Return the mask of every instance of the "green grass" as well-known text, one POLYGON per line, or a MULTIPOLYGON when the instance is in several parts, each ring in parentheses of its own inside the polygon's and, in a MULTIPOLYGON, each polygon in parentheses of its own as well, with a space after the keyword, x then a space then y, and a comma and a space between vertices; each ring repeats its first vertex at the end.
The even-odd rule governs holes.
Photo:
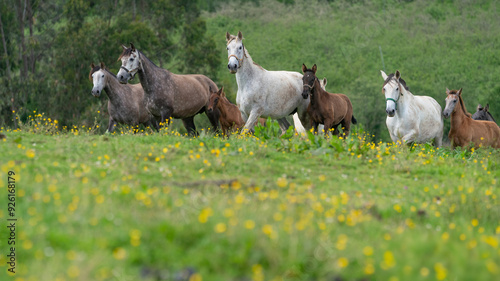
MULTIPOLYGON (((3 179, 0 183, 0 218, 7 223, 7 172, 16 172, 16 212, 18 221, 16 248, 18 260, 16 277, 8 280, 175 280, 185 271, 193 270, 195 274, 183 280, 365 280, 494 280, 500 277, 500 256, 499 151, 492 149, 464 150, 436 149, 428 145, 419 145, 412 148, 385 143, 374 143, 359 126, 347 140, 325 139, 320 136, 277 136, 275 123, 257 130, 256 136, 231 136, 228 140, 205 132, 196 138, 187 138, 167 129, 156 135, 145 132, 133 134, 123 128, 124 134, 97 135, 94 128, 75 128, 63 130, 39 116, 20 130, 2 129, 7 138, 0 142, 0 166, 3 179)), ((6 280, 6 229, 0 231, 0 279, 6 280)))

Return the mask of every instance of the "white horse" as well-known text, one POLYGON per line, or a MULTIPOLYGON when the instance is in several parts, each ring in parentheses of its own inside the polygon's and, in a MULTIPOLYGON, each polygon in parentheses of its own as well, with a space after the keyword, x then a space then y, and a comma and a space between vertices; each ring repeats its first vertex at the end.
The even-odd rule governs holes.
POLYGON ((381 69, 381 74, 384 80, 382 91, 385 95, 386 101, 386 111, 387 115, 386 124, 393 142, 401 141, 409 144, 414 143, 425 143, 434 140, 434 145, 439 148, 442 144, 443 128, 443 120, 441 107, 436 100, 428 96, 414 96, 409 90, 399 71, 394 74, 387 75, 381 69))
POLYGON ((309 104, 309 96, 306 100, 302 96, 302 74, 297 72, 277 71, 270 71, 266 70, 254 62, 242 42, 243 38, 241 30, 236 37, 226 32, 228 56, 228 68, 231 73, 236 74, 236 79, 238 87, 236 98, 236 102, 242 114, 243 119, 245 123, 244 129, 252 131, 257 119, 261 116, 267 118, 277 119, 282 131, 286 131, 290 125, 285 117, 295 113, 300 114, 294 117, 295 128, 303 128, 300 120, 304 121, 307 117, 307 107, 309 104))

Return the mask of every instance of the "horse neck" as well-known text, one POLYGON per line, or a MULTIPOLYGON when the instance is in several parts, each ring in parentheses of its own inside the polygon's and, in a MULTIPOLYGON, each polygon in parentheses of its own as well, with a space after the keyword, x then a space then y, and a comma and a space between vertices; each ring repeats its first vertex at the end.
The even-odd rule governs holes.
POLYGON ((159 71, 164 71, 168 74, 170 74, 169 71, 158 67, 141 52, 139 50, 141 64, 137 74, 139 77, 141 83, 146 95, 154 88, 155 83, 159 83, 156 73, 159 71))
POLYGON ((261 73, 262 71, 264 69, 254 63, 253 60, 248 52, 246 48, 244 50, 244 58, 242 64, 242 65, 236 74, 236 79, 239 89, 240 87, 242 88, 246 86, 246 85, 250 85, 254 83, 254 81, 252 81, 260 71, 261 73))
POLYGON ((313 105, 318 105, 321 103, 320 100, 323 95, 326 95, 327 92, 321 88, 321 86, 318 79, 316 77, 313 85, 314 89, 313 87, 312 93, 310 96, 310 103, 313 105))
POLYGON ((118 79, 111 74, 109 72, 105 71, 105 75, 106 81, 105 85, 104 90, 108 96, 108 97, 112 104, 118 103, 122 100, 126 98, 124 97, 123 96, 123 92, 125 87, 129 87, 126 85, 119 83, 118 79))
POLYGON ((459 96, 459 104, 455 106, 455 108, 451 115, 451 122, 456 124, 459 125, 465 121, 466 120, 471 119, 471 117, 470 113, 468 113, 465 107, 465 105, 461 96, 459 96))
POLYGON ((219 110, 221 114, 221 118, 223 118, 225 119, 228 114, 228 112, 232 104, 232 103, 228 102, 230 101, 225 97, 221 97, 218 102, 217 107, 219 110))

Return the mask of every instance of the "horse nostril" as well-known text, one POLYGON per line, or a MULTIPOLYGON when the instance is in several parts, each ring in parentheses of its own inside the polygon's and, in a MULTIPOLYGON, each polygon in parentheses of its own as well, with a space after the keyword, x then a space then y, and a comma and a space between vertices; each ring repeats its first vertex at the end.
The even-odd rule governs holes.
POLYGON ((228 64, 227 68, 228 66, 228 69, 230 69, 230 65, 228 64))

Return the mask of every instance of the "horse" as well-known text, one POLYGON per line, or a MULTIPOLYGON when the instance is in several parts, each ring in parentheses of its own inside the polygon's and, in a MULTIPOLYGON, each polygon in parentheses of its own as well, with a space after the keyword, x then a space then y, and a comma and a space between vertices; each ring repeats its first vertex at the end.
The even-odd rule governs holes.
POLYGON ((211 95, 209 101, 207 112, 211 112, 218 108, 220 115, 219 119, 222 130, 224 135, 228 136, 227 132, 233 130, 237 130, 241 128, 245 124, 242 118, 241 113, 237 106, 233 104, 227 99, 224 91, 223 86, 217 91, 211 91, 211 95))
POLYGON ((496 123, 495 119, 493 117, 489 111, 489 104, 486 105, 486 107, 484 107, 480 104, 478 104, 476 111, 472 116, 472 119, 477 120, 482 120, 491 121, 496 123))
MULTIPOLYGON (((160 119, 161 124, 168 124, 171 118, 181 119, 186 129, 190 135, 197 135, 196 127, 193 120, 195 115, 205 112, 207 108, 210 94, 210 88, 214 89, 218 89, 215 83, 207 77, 199 74, 183 75, 178 75, 157 66, 131 43, 129 48, 122 45, 123 51, 119 58, 122 64, 117 75, 118 79, 121 83, 126 83, 137 74, 145 93, 147 107, 153 116, 160 119)), ((206 114, 215 129, 217 129, 217 116, 206 114)))
POLYGON ((252 131, 256 122, 259 117, 277 119, 282 131, 286 131, 290 125, 285 117, 297 113, 300 115, 294 117, 295 128, 304 127, 300 123, 307 118, 307 107, 309 103, 309 99, 302 99, 301 96, 302 87, 301 74, 297 72, 279 71, 268 71, 253 61, 248 51, 243 44, 243 36, 240 30, 237 36, 231 35, 227 32, 226 36, 228 56, 228 69, 230 73, 235 74, 238 87, 236 98, 236 102, 242 114, 245 123, 243 131, 252 131))
POLYGON ((386 114, 387 112, 386 124, 393 142, 400 141, 407 144, 418 143, 426 143, 434 140, 434 145, 439 148, 442 144, 443 128, 443 118, 441 108, 435 99, 428 96, 417 96, 412 94, 409 90, 399 71, 394 74, 387 75, 381 70, 381 74, 384 81, 381 91, 385 94, 386 102, 386 114))
POLYGON ((318 133, 318 124, 324 124, 325 136, 333 129, 333 135, 339 135, 338 125, 342 125, 344 137, 349 135, 351 121, 353 125, 358 123, 354 116, 351 102, 347 96, 343 94, 333 94, 326 91, 321 87, 320 80, 316 77, 317 67, 315 63, 311 69, 307 68, 305 64, 302 65, 303 79, 303 87, 302 96, 305 100, 310 97, 310 103, 307 109, 307 111, 312 120, 315 133, 318 133))
POLYGON ((93 81, 92 96, 99 97, 104 90, 108 97, 108 108, 109 118, 108 127, 106 133, 112 133, 117 123, 135 126, 142 124, 147 127, 149 126, 158 130, 158 125, 155 120, 146 108, 146 104, 144 96, 144 91, 140 84, 128 84, 124 85, 119 82, 115 75, 108 71, 105 66, 101 61, 100 66, 95 66, 93 62, 90 66, 89 80, 93 81))
MULTIPOLYGON (((306 131, 304 127, 302 125, 299 118, 298 119, 298 114, 294 114, 293 116, 294 124, 296 124, 297 127, 295 128, 298 133, 305 133, 306 131)), ((325 76, 322 80, 318 80, 320 81, 320 87, 324 90, 326 90, 327 80, 327 79, 325 76)), ((323 124, 319 124, 318 129, 320 132, 324 131, 324 126, 323 124)), ((266 124, 262 125, 265 126, 265 125, 266 124)))
POLYGON ((475 120, 471 118, 471 114, 467 112, 462 96, 462 87, 459 91, 455 90, 450 91, 447 87, 446 92, 447 96, 445 109, 443 111, 443 116, 446 118, 451 117, 450 126, 449 138, 452 144, 452 149, 458 146, 465 147, 472 144, 474 147, 489 146, 496 148, 500 148, 500 128, 493 122, 481 120, 475 120))

